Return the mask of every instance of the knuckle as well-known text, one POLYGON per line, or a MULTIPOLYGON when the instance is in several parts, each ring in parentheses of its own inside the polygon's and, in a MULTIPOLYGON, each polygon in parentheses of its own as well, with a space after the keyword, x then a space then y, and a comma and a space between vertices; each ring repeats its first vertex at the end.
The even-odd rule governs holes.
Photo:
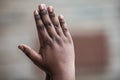
POLYGON ((71 38, 65 38, 67 37, 63 38, 63 42, 66 43, 72 43, 73 42, 71 38))
POLYGON ((64 32, 67 32, 68 30, 65 26, 63 29, 64 32))
POLYGON ((51 23, 47 21, 45 24, 46 27, 51 26, 53 25, 51 23))
POLYGON ((59 23, 57 22, 53 25, 56 27, 54 28, 59 27, 59 23))
POLYGON ((69 38, 68 41, 69 43, 73 43, 73 42, 72 38, 69 38))
POLYGON ((39 24, 37 25, 38 29, 39 30, 44 30, 45 26, 43 24, 39 24))
POLYGON ((61 45, 63 41, 61 40, 63 39, 58 36, 53 36, 51 37, 52 39, 52 44, 54 45, 59 44, 57 45, 61 45))
POLYGON ((35 15, 35 19, 36 21, 41 20, 40 16, 39 15, 35 15))
POLYGON ((49 15, 52 19, 53 18, 55 17, 55 13, 51 12, 50 11, 49 15))
POLYGON ((52 44, 52 40, 51 40, 47 38, 48 39, 45 39, 44 45, 47 46, 51 46, 52 44))
POLYGON ((58 44, 61 44, 62 43, 62 39, 58 37, 56 37, 55 40, 58 44))
POLYGON ((44 10, 40 10, 39 14, 42 16, 47 14, 47 10, 43 9, 44 10))
POLYGON ((60 23, 62 24, 66 24, 65 23, 64 19, 60 19, 60 23))

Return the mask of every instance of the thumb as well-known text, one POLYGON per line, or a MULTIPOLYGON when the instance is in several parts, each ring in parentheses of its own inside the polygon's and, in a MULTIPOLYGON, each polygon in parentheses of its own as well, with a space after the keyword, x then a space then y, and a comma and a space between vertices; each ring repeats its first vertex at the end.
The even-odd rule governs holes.
POLYGON ((42 56, 32 49, 28 46, 23 44, 21 44, 17 47, 24 52, 34 63, 41 63, 42 61, 42 56))

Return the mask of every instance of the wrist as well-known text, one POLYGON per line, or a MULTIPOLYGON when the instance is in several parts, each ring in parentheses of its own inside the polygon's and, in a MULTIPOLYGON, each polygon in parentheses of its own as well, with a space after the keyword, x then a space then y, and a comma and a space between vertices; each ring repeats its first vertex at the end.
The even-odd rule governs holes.
POLYGON ((50 78, 46 80, 75 80, 75 66, 70 66, 68 67, 62 67, 62 68, 57 70, 55 73, 49 74, 46 73, 46 79, 48 77, 50 78))
POLYGON ((62 74, 58 74, 52 75, 52 80, 75 80, 75 71, 73 72, 63 72, 62 74))

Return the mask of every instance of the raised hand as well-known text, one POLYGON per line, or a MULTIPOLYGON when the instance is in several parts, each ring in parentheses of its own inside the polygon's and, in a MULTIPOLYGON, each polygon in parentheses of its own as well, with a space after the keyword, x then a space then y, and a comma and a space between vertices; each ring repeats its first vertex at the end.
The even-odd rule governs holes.
POLYGON ((41 4, 40 6, 39 4, 39 9, 34 11, 34 15, 37 28, 39 38, 40 42, 40 49, 38 53, 29 47, 29 46, 22 44, 18 46, 37 66, 41 69, 46 72, 48 79, 49 80, 75 80, 75 64, 74 47, 72 39, 63 16, 61 15, 57 17, 55 14, 54 10, 52 6, 46 7, 46 5, 45 4, 41 4))

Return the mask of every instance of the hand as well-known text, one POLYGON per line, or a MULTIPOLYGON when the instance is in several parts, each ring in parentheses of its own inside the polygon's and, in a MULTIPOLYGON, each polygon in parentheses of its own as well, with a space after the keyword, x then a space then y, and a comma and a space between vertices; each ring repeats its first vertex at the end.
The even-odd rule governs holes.
POLYGON ((40 49, 38 53, 29 47, 29 46, 22 44, 18 46, 37 66, 41 69, 46 72, 47 76, 48 74, 52 80, 75 80, 75 64, 74 47, 73 42, 71 36, 67 27, 67 25, 62 15, 56 17, 54 10, 52 6, 50 6, 47 8, 45 4, 41 4, 40 6, 39 4, 39 9, 35 11, 34 10, 34 15, 37 28, 39 38, 40 42, 40 49))

